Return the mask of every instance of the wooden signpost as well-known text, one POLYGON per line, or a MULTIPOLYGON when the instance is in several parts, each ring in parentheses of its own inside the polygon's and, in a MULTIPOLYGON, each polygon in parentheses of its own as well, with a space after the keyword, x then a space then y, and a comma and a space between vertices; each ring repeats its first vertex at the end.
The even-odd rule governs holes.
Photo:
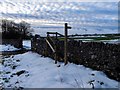
POLYGON ((64 61, 65 65, 68 63, 67 54, 68 40, 68 29, 71 29, 70 25, 69 27, 67 23, 65 23, 65 33, 64 31, 65 35, 65 36, 56 32, 47 32, 46 46, 46 54, 47 56, 47 51, 48 45, 50 47, 52 51, 55 55, 55 63, 57 63, 57 39, 58 35, 63 36, 64 36, 64 61), (56 38, 55 43, 49 35, 50 34, 55 34, 55 40, 56 38), (53 43, 53 45, 51 44, 49 40, 51 40, 53 43))
POLYGON ((65 23, 65 33, 64 46, 64 60, 65 66, 68 62, 67 57, 67 53, 68 41, 68 29, 71 29, 70 25, 69 27, 67 23, 65 23))

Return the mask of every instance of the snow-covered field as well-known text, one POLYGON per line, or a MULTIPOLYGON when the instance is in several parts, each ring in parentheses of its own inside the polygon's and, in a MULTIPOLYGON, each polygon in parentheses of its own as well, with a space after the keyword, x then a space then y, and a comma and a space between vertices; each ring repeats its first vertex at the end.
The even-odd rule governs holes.
POLYGON ((120 39, 115 39, 111 40, 99 40, 105 43, 116 44, 120 43, 120 39))
POLYGON ((84 42, 100 42, 112 44, 119 44, 120 42, 120 40, 118 39, 105 40, 100 40, 88 39, 73 39, 79 41, 80 40, 84 42))
POLYGON ((118 82, 110 79, 108 78, 107 77, 104 73, 87 68, 81 65, 77 65, 70 63, 68 65, 64 66, 64 63, 62 63, 54 64, 54 61, 51 59, 47 57, 42 57, 42 56, 35 53, 29 52, 26 53, 17 55, 2 59, 4 63, 1 66, 0 65, 2 74, 0 74, 3 80, 1 80, 1 86, 3 82, 4 83, 3 86, 6 87, 14 87, 33 88, 94 88, 118 88, 118 82))
POLYGON ((0 51, 15 51, 20 49, 16 48, 15 47, 8 44, 6 45, 0 45, 0 51))
POLYGON ((23 40, 23 48, 27 49, 31 49, 31 40, 23 40))

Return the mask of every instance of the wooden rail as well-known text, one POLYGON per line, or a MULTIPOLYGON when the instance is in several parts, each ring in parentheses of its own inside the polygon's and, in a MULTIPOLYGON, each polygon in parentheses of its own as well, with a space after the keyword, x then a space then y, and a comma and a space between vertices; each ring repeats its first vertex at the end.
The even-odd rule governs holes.
POLYGON ((55 50, 47 39, 46 40, 47 44, 48 44, 53 52, 54 54, 55 52, 55 50))
POLYGON ((58 37, 58 35, 62 37, 63 37, 65 36, 57 32, 47 32, 48 36, 50 34, 57 34, 58 37))

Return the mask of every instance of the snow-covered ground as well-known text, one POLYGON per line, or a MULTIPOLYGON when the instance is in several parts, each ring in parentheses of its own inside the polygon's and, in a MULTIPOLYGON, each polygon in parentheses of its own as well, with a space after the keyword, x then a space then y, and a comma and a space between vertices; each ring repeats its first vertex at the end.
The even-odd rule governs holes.
POLYGON ((12 51, 19 50, 19 49, 14 47, 14 46, 8 44, 6 45, 0 45, 0 51, 12 51))
POLYGON ((96 88, 118 88, 118 82, 113 80, 109 79, 104 73, 87 68, 81 65, 77 65, 70 63, 68 65, 64 66, 64 63, 63 63, 54 64, 54 61, 52 59, 43 57, 42 56, 35 53, 29 52, 26 53, 17 55, 2 59, 5 60, 2 62, 4 62, 1 66, 2 69, 1 70, 2 74, 0 74, 3 79, 1 82, 1 83, 5 83, 2 85, 5 87, 14 87, 33 88, 93 88, 93 86, 96 88))
POLYGON ((23 40, 23 48, 27 49, 31 49, 31 40, 23 40))
POLYGON ((116 44, 120 44, 120 39, 115 39, 111 40, 99 40, 105 43, 116 44))

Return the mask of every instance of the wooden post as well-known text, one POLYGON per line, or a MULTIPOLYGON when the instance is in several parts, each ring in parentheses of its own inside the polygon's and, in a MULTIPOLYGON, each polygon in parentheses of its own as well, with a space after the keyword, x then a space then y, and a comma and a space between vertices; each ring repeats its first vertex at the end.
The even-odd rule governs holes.
MULTIPOLYGON (((48 56, 48 45, 46 41, 46 45, 45 56, 48 56)), ((49 33, 47 33, 47 35, 46 39, 48 39, 49 33)))
POLYGON ((55 42, 55 64, 57 64, 57 33, 56 31, 55 42))
POLYGON ((70 26, 69 28, 67 23, 65 23, 65 33, 64 46, 64 60, 65 66, 68 62, 67 57, 67 50, 68 44, 67 46, 68 40, 67 42, 68 36, 67 37, 68 33, 68 29, 72 29, 71 28, 70 26))

